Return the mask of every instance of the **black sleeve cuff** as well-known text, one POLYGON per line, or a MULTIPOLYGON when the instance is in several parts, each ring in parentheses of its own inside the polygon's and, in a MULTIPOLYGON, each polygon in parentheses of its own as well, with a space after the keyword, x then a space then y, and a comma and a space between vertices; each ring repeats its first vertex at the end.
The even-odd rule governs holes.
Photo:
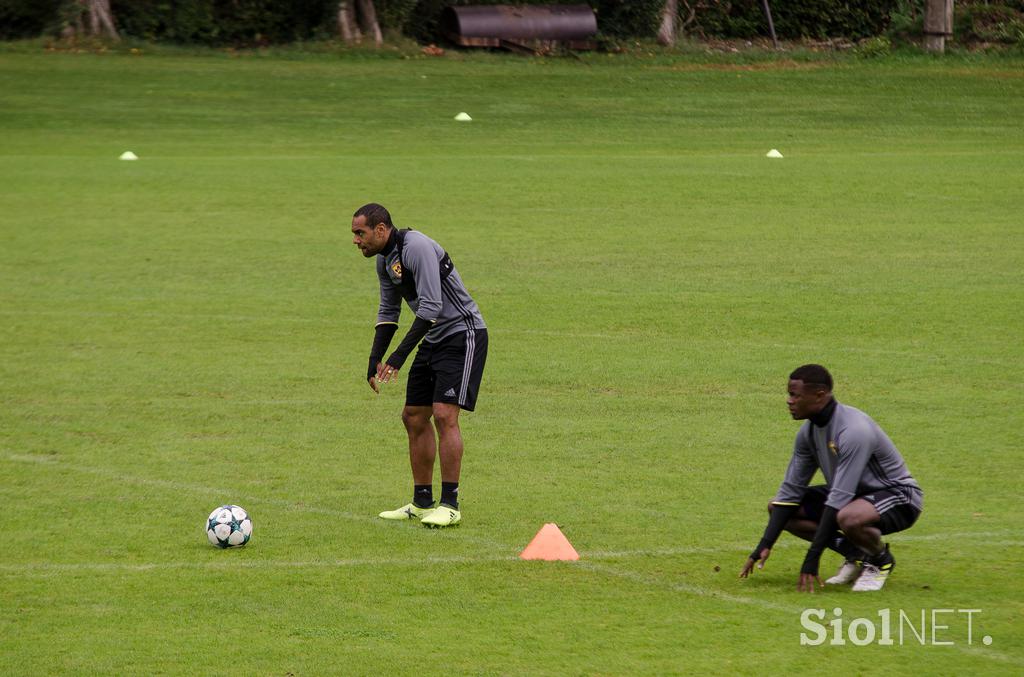
POLYGON ((761 550, 772 548, 788 522, 795 513, 799 507, 798 505, 785 505, 775 504, 771 511, 769 522, 759 543, 755 551, 756 555, 752 558, 759 559, 761 550))
POLYGON ((826 505, 823 511, 814 539, 809 548, 801 568, 801 574, 818 575, 821 556, 826 547, 829 540, 835 532, 838 526, 836 509, 826 505))
POLYGON ((391 323, 381 323, 376 326, 374 338, 369 359, 369 364, 367 378, 368 380, 376 375, 376 364, 381 361, 389 346, 398 328, 397 324, 391 323))
POLYGON ((807 574, 817 576, 819 573, 819 567, 821 552, 816 552, 809 550, 802 564, 800 572, 802 574, 807 574))
POLYGON ((387 360, 387 364, 399 370, 402 367, 408 356, 420 341, 429 331, 434 323, 417 317, 411 326, 400 344, 387 360))

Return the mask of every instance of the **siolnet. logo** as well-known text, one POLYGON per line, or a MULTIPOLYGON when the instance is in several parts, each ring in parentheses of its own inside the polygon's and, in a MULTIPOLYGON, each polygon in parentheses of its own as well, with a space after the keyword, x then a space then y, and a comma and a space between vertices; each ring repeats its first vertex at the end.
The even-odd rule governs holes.
MULTIPOLYGON (((800 617, 801 626, 806 632, 800 632, 800 645, 809 646, 852 644, 859 647, 874 644, 885 646, 912 644, 938 646, 949 646, 957 644, 973 645, 975 641, 974 616, 982 613, 982 609, 922 609, 917 612, 886 608, 877 610, 877 619, 866 617, 858 617, 847 620, 843 618, 843 609, 838 607, 832 610, 832 618, 825 624, 826 609, 805 608, 800 617)), ((990 635, 983 635, 980 642, 988 647, 994 641, 990 635)))

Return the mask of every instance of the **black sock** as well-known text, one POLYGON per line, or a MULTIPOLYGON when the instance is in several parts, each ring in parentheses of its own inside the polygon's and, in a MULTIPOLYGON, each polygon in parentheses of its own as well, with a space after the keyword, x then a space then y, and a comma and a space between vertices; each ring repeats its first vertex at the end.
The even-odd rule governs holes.
POLYGON ((838 535, 832 542, 829 548, 840 554, 848 561, 852 561, 863 560, 865 557, 865 553, 850 541, 842 535, 838 535))
POLYGON ((442 482, 441 489, 441 497, 440 502, 453 508, 454 509, 458 509, 458 492, 459 482, 442 482))
POLYGON ((871 556, 865 557, 864 562, 880 567, 885 565, 894 563, 894 558, 891 554, 887 543, 886 543, 881 553, 871 556))
POLYGON ((427 485, 414 485, 414 492, 413 503, 416 507, 423 508, 433 507, 432 484, 427 485))

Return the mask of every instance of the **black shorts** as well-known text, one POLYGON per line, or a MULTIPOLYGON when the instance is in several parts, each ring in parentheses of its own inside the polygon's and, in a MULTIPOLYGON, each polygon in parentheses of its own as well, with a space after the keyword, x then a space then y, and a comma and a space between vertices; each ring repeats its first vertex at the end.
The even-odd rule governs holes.
POLYGON ((406 406, 430 406, 434 403, 446 403, 455 404, 468 411, 474 411, 487 355, 488 337, 486 329, 477 329, 451 335, 435 343, 421 342, 408 375, 406 406))
MULTIPOLYGON (((895 533, 910 528, 917 520, 921 511, 911 504, 911 488, 896 487, 891 489, 878 490, 866 495, 859 495, 855 497, 870 502, 881 515, 877 526, 883 534, 895 533)), ((829 492, 827 485, 816 485, 808 487, 800 503, 800 509, 804 516, 813 521, 819 522, 821 518, 829 492)))

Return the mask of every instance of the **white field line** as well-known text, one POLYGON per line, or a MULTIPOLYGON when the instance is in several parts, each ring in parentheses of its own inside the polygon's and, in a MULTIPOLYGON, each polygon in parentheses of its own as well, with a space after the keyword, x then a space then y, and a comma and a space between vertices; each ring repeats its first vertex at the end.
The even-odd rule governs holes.
POLYGON ((339 326, 367 326, 367 322, 347 321, 330 317, 313 318, 305 317, 289 317, 271 314, 260 316, 253 316, 212 313, 164 313, 148 311, 141 312, 127 311, 122 312, 61 310, 0 310, 0 315, 22 316, 67 317, 138 319, 190 319, 194 318, 241 322, 284 322, 329 324, 339 326))
MULTIPOLYGON (((720 591, 693 584, 680 582, 669 582, 659 578, 640 574, 634 571, 618 569, 599 563, 582 561, 577 564, 582 568, 644 585, 735 604, 740 604, 789 613, 794 620, 793 639, 796 638, 799 627, 796 620, 805 609, 819 603, 820 596, 808 596, 807 604, 787 604, 774 602, 762 598, 741 596, 720 591)), ((969 645, 953 644, 953 648, 974 658, 983 658, 1011 664, 1024 666, 1024 660, 995 650, 969 645)))
MULTIPOLYGON (((694 547, 688 546, 647 549, 601 550, 580 552, 581 557, 592 559, 624 559, 640 557, 665 557, 695 554, 719 554, 729 552, 749 553, 751 549, 750 544, 723 544, 718 547, 694 547)), ((913 534, 901 535, 894 534, 884 537, 894 545, 904 542, 927 541, 948 539, 963 540, 986 540, 985 546, 1024 546, 1024 539, 992 541, 991 539, 1009 535, 1024 536, 1024 531, 1008 529, 999 531, 973 532, 956 532, 915 536, 913 534)), ((808 544, 788 539, 776 544, 772 550, 804 549, 808 544)))
MULTIPOLYGON (((358 514, 340 510, 304 504, 300 501, 286 500, 244 495, 232 490, 180 482, 140 477, 93 467, 71 464, 45 456, 25 454, 8 454, 4 457, 10 461, 48 465, 64 470, 104 477, 122 483, 165 489, 177 492, 187 492, 212 496, 222 501, 229 497, 233 502, 240 503, 273 505, 287 509, 329 516, 363 523, 382 528, 394 526, 372 514, 358 514)), ((492 550, 497 549, 513 554, 519 551, 506 545, 500 545, 488 539, 462 534, 459 540, 478 543, 492 550)))
MULTIPOLYGON (((609 333, 562 331, 515 327, 502 329, 502 333, 570 339, 623 340, 635 341, 641 334, 633 333, 609 333)), ((787 343, 758 341, 737 341, 719 340, 715 343, 720 346, 730 346, 734 348, 752 348, 799 351, 813 353, 818 350, 814 346, 787 343)), ((914 349, 860 348, 846 346, 840 352, 857 354, 899 356, 920 355, 920 350, 914 349)), ((978 364, 990 364, 1005 365, 1006 361, 1002 360, 968 356, 957 356, 957 360, 978 364)), ((651 342, 666 341, 677 341, 679 338, 668 335, 643 335, 644 339, 651 342)), ((694 294, 705 293, 699 291, 694 294)))
MULTIPOLYGON (((119 481, 138 485, 224 497, 232 496, 235 500, 276 506, 381 526, 387 526, 386 522, 372 515, 352 513, 340 510, 309 505, 296 501, 241 495, 228 489, 150 478, 138 477, 94 467, 74 465, 43 455, 7 453, 6 459, 13 462, 43 464, 81 473, 96 475, 119 481)), ((688 554, 712 554, 726 552, 746 552, 749 548, 748 544, 733 543, 712 547, 685 546, 673 548, 583 551, 586 557, 600 559, 617 559, 650 556, 668 556, 688 554)), ((1002 529, 1000 530, 951 532, 928 534, 897 534, 890 537, 893 543, 950 539, 986 539, 1024 535, 1024 529, 1002 529)), ((488 539, 474 538, 466 539, 462 533, 462 540, 471 540, 491 548, 497 548, 507 551, 518 552, 516 547, 497 543, 488 539)), ((800 543, 779 542, 774 549, 801 547, 800 543)), ((1008 540, 1000 543, 1004 545, 1021 545, 1022 541, 1008 540)))
POLYGON ((791 612, 798 616, 804 607, 795 605, 786 605, 754 597, 746 597, 723 592, 697 585, 679 582, 668 582, 656 577, 644 575, 631 570, 618 569, 608 565, 583 560, 578 563, 579 567, 592 571, 642 584, 648 586, 686 593, 692 595, 717 599, 734 603, 782 611, 791 612))
POLYGON ((421 567, 425 564, 467 564, 512 561, 518 559, 515 555, 497 556, 429 556, 413 558, 394 558, 384 557, 290 561, 268 560, 193 561, 148 563, 102 562, 96 563, 66 563, 35 562, 18 564, 0 564, 0 574, 11 574, 19 576, 44 577, 82 572, 91 573, 123 573, 178 570, 230 571, 244 569, 250 570, 340 568, 395 566, 421 567))
MULTIPOLYGON (((561 158, 616 161, 629 160, 659 160, 683 158, 716 160, 723 158, 760 160, 764 153, 762 148, 748 152, 723 152, 696 150, 673 152, 653 151, 649 153, 620 154, 610 149, 602 152, 541 152, 529 154, 486 154, 466 153, 449 155, 445 157, 456 159, 541 161, 561 158)), ((338 156, 330 154, 255 155, 146 155, 145 162, 164 161, 180 162, 231 163, 242 161, 273 162, 277 161, 298 162, 321 161, 327 163, 335 163, 338 156)), ((986 150, 946 149, 931 151, 913 149, 886 151, 861 150, 844 152, 841 157, 886 157, 909 158, 1012 156, 1024 155, 1024 149, 1004 148, 986 150)), ((91 160, 106 163, 110 158, 84 154, 44 154, 0 153, 0 160, 11 159, 49 160, 54 159, 66 159, 91 160)), ((787 155, 787 158, 842 159, 830 149, 811 149, 803 150, 797 155, 787 155)), ((422 160, 425 155, 388 155, 390 160, 422 160)))
MULTIPOLYGON (((42 576, 83 571, 94 572, 140 572, 169 570, 268 569, 335 568, 374 566, 417 566, 435 563, 467 564, 512 561, 519 560, 515 554, 503 555, 455 556, 429 556, 413 558, 380 557, 300 560, 248 560, 234 561, 134 563, 112 562, 84 563, 29 562, 18 564, 0 564, 0 573, 34 576, 42 576)), ((610 551, 580 551, 581 562, 578 566, 585 568, 595 560, 633 559, 639 557, 667 557, 698 554, 721 554, 727 552, 744 552, 749 548, 736 544, 717 547, 688 547, 610 551)), ((996 542, 1001 546, 1024 546, 1024 540, 996 542)), ((971 536, 983 537, 995 535, 990 533, 973 533, 971 536)), ((718 592, 707 589, 708 594, 719 596, 718 592)), ((951 534, 957 538, 964 538, 964 534, 951 534)), ((687 589, 687 584, 678 584, 681 589, 687 589)), ((744 598, 753 603, 757 600, 744 598)), ((688 586, 695 590, 699 586, 688 586)))
MULTIPOLYGON (((478 563, 515 561, 517 556, 510 554, 479 557, 459 556, 409 559, 361 558, 300 562, 260 561, 222 563, 165 563, 157 564, 97 563, 0 565, 0 573, 23 575, 86 571, 142 572, 156 570, 180 569, 289 568, 346 566, 419 565, 425 561, 440 563, 478 563)), ((741 549, 737 544, 716 549, 697 547, 673 549, 607 551, 584 551, 582 561, 575 564, 582 569, 651 587, 738 604, 798 614, 806 607, 778 603, 756 597, 747 597, 687 583, 666 581, 662 579, 588 560, 603 558, 611 559, 653 555, 692 554, 741 549)), ((222 490, 162 480, 134 477, 90 467, 73 465, 36 455, 7 453, 4 458, 9 461, 35 463, 107 477, 123 482, 198 493, 222 493, 222 490)), ((243 499, 381 525, 382 521, 373 517, 320 508, 290 501, 247 497, 243 499)), ((969 656, 1024 666, 1024 660, 990 649, 957 645, 953 647, 969 656)), ((1013 529, 996 532, 969 532, 926 535, 917 540, 931 540, 946 538, 986 537, 1019 532, 1013 529)), ((468 538, 462 533, 459 540, 472 540, 494 550, 515 551, 513 547, 483 538, 468 538)))
MULTIPOLYGON (((0 310, 0 315, 104 318, 141 319, 190 319, 194 318, 244 323, 251 322, 271 323, 276 322, 318 324, 326 324, 334 326, 364 326, 366 322, 344 321, 328 317, 317 318, 285 317, 273 315, 259 316, 242 316, 222 314, 198 313, 113 312, 14 310, 0 310)), ((638 333, 607 333, 547 330, 517 327, 501 328, 501 333, 508 335, 547 336, 554 338, 577 340, 612 340, 635 341, 638 333)), ((811 346, 773 342, 739 341, 735 342, 719 341, 719 345, 738 347, 815 352, 811 346)), ((899 356, 918 355, 919 351, 912 349, 897 349, 845 347, 842 352, 857 354, 899 356)), ((1006 365, 1004 360, 959 355, 956 360, 963 363, 994 365, 1006 365)), ((656 342, 677 341, 676 337, 668 335, 644 335, 645 340, 656 342)), ((711 292, 693 291, 694 295, 711 292)))
MULTIPOLYGON (((267 504, 387 527, 386 522, 372 515, 352 513, 340 510, 309 505, 296 501, 241 495, 228 489, 150 478, 138 477, 94 467, 74 465, 43 455, 7 453, 5 457, 7 461, 48 465, 76 472, 101 476, 122 482, 171 490, 214 495, 221 497, 231 496, 240 501, 267 504)), ((675 548, 670 548, 584 551, 588 558, 613 559, 648 556, 668 556, 686 554, 712 554, 724 552, 743 552, 749 549, 747 544, 734 543, 711 547, 686 546, 675 548)), ((889 537, 893 543, 950 539, 992 539, 1010 535, 1017 536, 1024 535, 1024 529, 1002 529, 1000 530, 950 532, 927 534, 896 534, 889 537)), ((515 547, 496 543, 490 539, 471 539, 489 547, 515 551, 515 547)), ((783 549, 802 546, 797 542, 779 542, 774 549, 783 549)), ((1024 541, 1008 540, 1001 543, 1007 545, 1021 545, 1024 541)))

